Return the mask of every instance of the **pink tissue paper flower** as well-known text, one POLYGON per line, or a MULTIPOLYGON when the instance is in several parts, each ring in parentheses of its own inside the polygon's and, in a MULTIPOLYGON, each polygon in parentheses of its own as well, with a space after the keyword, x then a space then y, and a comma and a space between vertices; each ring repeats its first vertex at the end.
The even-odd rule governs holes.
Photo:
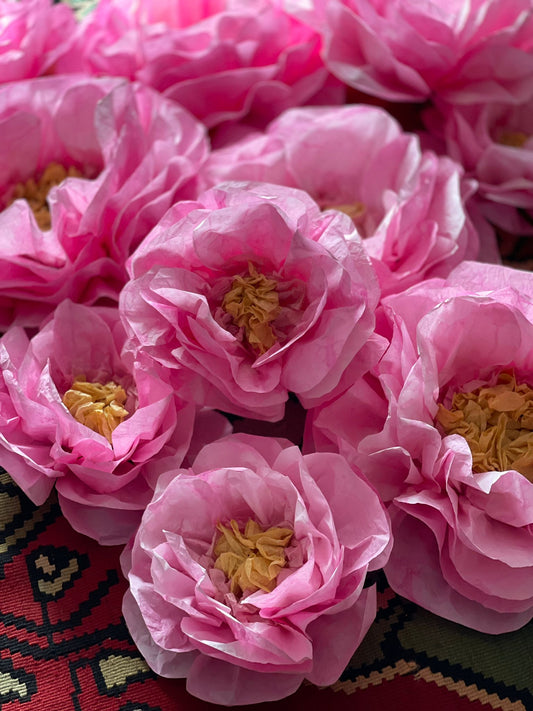
POLYGON ((208 150, 203 127, 185 111, 148 88, 112 78, 99 79, 76 76, 42 78, 0 86, 0 232, 0 329, 15 323, 26 326, 37 326, 52 309, 65 298, 89 304, 104 300, 116 300, 126 277, 124 261, 175 200, 195 195, 195 175, 208 150))
POLYGON ((328 108, 322 107, 291 109, 271 123, 265 134, 252 135, 228 147, 213 151, 202 169, 202 183, 210 187, 224 180, 262 180, 305 189, 323 209, 335 208, 351 216, 377 273, 383 295, 402 290, 426 278, 446 275, 464 259, 472 259, 482 256, 493 262, 497 251, 494 239, 489 235, 484 239, 480 256, 478 236, 468 216, 465 204, 475 189, 475 182, 464 179, 461 167, 446 157, 437 157, 432 151, 422 151, 417 137, 403 132, 399 124, 382 109, 365 105, 328 108))
POLYGON ((63 513, 74 528, 104 544, 124 544, 137 528, 143 509, 151 499, 154 484, 145 467, 151 460, 170 455, 179 467, 189 445, 193 429, 194 407, 178 400, 156 366, 145 367, 120 356, 125 336, 116 309, 98 309, 66 301, 58 306, 51 320, 30 341, 21 327, 12 327, 0 340, 0 462, 34 503, 42 504, 55 486, 63 513))
POLYGON ((335 683, 374 619, 376 609, 375 588, 363 587, 367 571, 379 568, 386 559, 390 546, 388 519, 380 500, 364 478, 337 454, 321 453, 303 456, 298 448, 281 439, 234 435, 205 446, 189 470, 176 469, 161 477, 153 499, 147 508, 134 541, 123 551, 122 562, 130 587, 124 598, 123 612, 130 631, 143 656, 155 672, 166 677, 187 677, 187 691, 207 701, 223 705, 246 704, 280 699, 296 691, 304 679, 321 686, 335 683), (246 578, 246 567, 236 553, 233 571, 225 562, 221 530, 249 535, 251 529, 268 535, 248 539, 251 565, 267 571, 269 575, 246 578), (284 536, 284 550, 273 555, 264 548, 284 536))
MULTIPOLYGON (((89 73, 123 75, 151 86, 186 108, 210 128, 227 121, 244 119, 255 124, 263 125, 288 107, 312 101, 332 79, 320 56, 321 44, 320 34, 283 11, 278 0, 209 0, 193 3, 188 0, 167 0, 155 3, 150 0, 102 0, 81 26, 78 37, 71 51, 60 65, 61 71, 84 71, 89 73)), ((345 95, 339 82, 328 97, 340 103, 345 95)))
POLYGON ((52 4, 52 0, 0 0, 0 84, 53 73, 56 60, 67 51, 76 27, 76 22, 72 9, 65 4, 52 4))
POLYGON ((469 175, 479 182, 479 195, 486 201, 533 211, 533 133, 532 128, 533 90, 527 100, 519 103, 493 101, 465 106, 439 102, 436 107, 424 112, 424 120, 428 130, 444 143, 443 147, 450 156, 462 164, 469 175))
POLYGON ((527 402, 533 401, 533 274, 499 266, 465 262, 445 280, 431 280, 382 301, 391 331, 391 346, 374 371, 379 380, 368 377, 364 387, 353 388, 332 404, 312 413, 312 442, 320 449, 338 450, 361 469, 389 504, 395 545, 385 572, 394 591, 439 615, 483 632, 500 633, 519 628, 533 618, 533 471, 529 463, 533 449, 533 431, 527 402), (443 407, 463 429, 444 428, 443 407))
POLYGON ((522 100, 533 88, 533 57, 531 50, 533 19, 531 0, 451 0, 445 4, 437 0, 422 1, 386 0, 314 0, 311 4, 300 0, 285 0, 285 5, 298 16, 321 29, 325 36, 324 59, 330 70, 345 83, 363 92, 393 101, 424 101, 434 93, 464 103, 496 99, 522 100))
POLYGON ((383 351, 384 339, 374 335, 374 311, 380 296, 375 273, 348 216, 333 211, 324 214, 305 192, 265 183, 227 183, 202 194, 197 201, 182 202, 172 207, 132 256, 128 266, 131 278, 121 293, 120 308, 130 339, 127 347, 136 354, 149 357, 169 369, 172 384, 184 399, 247 417, 274 421, 282 418, 289 391, 296 394, 305 408, 328 399, 347 387, 374 364, 383 351))

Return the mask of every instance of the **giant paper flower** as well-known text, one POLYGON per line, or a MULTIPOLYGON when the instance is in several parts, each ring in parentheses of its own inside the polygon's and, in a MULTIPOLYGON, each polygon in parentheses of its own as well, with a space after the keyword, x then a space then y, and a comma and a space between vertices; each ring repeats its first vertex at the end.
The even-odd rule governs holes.
POLYGON ((53 72, 55 62, 69 47, 76 24, 74 15, 71 8, 64 4, 53 4, 51 0, 0 0, 0 84, 38 76, 53 72))
MULTIPOLYGON (((229 147, 213 151, 203 168, 203 182, 211 186, 223 180, 265 180, 306 190, 324 209, 333 208, 346 212, 353 220, 376 270, 383 294, 399 291, 425 278, 445 275, 463 259, 478 257, 479 241, 466 212, 465 203, 474 190, 472 181, 465 180, 460 166, 444 157, 440 158, 430 151, 422 151, 415 135, 405 134, 396 121, 382 109, 365 105, 328 108, 306 108, 290 110, 272 123, 264 134, 248 137, 229 147)), ((482 252, 488 255, 497 251, 488 238, 482 252)))
POLYGON ((144 466, 157 457, 172 456, 180 463, 187 450, 192 432, 194 408, 180 402, 155 366, 147 368, 119 356, 125 337, 116 309, 97 309, 65 301, 57 308, 53 317, 30 341, 21 327, 12 327, 0 341, 0 462, 35 504, 42 504, 55 484, 63 513, 74 528, 106 544, 124 543, 132 535, 152 494, 153 483, 144 466))
POLYGON ((132 544, 124 552, 121 563, 131 586, 124 599, 123 612, 131 634, 148 664, 159 674, 168 677, 187 677, 187 691, 211 702, 228 705, 276 700, 294 692, 305 678, 321 686, 336 681, 373 620, 376 608, 374 588, 363 588, 366 572, 379 567, 387 557, 389 545, 388 518, 373 488, 337 454, 302 455, 298 448, 280 439, 235 435, 203 447, 190 470, 176 469, 162 476, 132 544))
POLYGON ((285 0, 285 4, 297 14, 324 29, 326 44, 324 55, 326 63, 333 73, 349 85, 367 93, 395 101, 423 101, 435 93, 466 103, 498 98, 521 100, 529 93, 533 85, 533 58, 530 47, 533 19, 530 0, 473 0, 467 3, 457 0, 444 4, 436 0, 423 1, 385 0, 313 0, 311 13, 309 3, 298 0, 285 0))
POLYGON ((383 340, 373 334, 374 311, 379 295, 376 276, 348 217, 340 212, 322 214, 318 206, 302 191, 261 183, 227 183, 202 194, 196 202, 182 202, 173 207, 142 243, 129 262, 131 278, 121 293, 120 307, 130 338, 129 348, 137 354, 150 357, 168 369, 175 388, 184 398, 240 415, 276 421, 282 417, 289 390, 296 394, 304 406, 324 401, 345 388, 370 367, 381 354, 383 340))
POLYGON ((0 229, 3 237, 0 246, 0 329, 14 322, 34 326, 65 297, 90 304, 105 298, 116 299, 125 279, 124 260, 176 199, 194 194, 194 177, 207 152, 203 129, 187 112, 147 88, 110 78, 102 79, 69 76, 44 78, 0 86, 0 229))
POLYGON ((60 66, 63 71, 78 70, 101 74, 120 74, 152 86, 190 111, 210 128, 224 122, 243 119, 263 125, 288 107, 305 103, 321 90, 330 75, 320 58, 321 38, 318 33, 283 11, 280 3, 269 0, 213 0, 192 3, 188 0, 167 0, 156 3, 146 0, 103 0, 85 21, 73 50, 60 66))
POLYGON ((315 421, 319 447, 336 443, 351 460, 358 463, 390 505, 395 545, 386 572, 391 587, 400 594, 438 614, 483 632, 498 633, 518 628, 533 617, 533 335, 532 274, 505 268, 465 262, 446 281, 432 280, 383 301, 392 329, 391 346, 376 369, 381 386, 357 393, 354 389, 330 408, 324 408, 315 421), (337 432, 335 427, 345 413, 352 420, 337 432), (358 433, 357 422, 363 423, 363 433, 358 433))

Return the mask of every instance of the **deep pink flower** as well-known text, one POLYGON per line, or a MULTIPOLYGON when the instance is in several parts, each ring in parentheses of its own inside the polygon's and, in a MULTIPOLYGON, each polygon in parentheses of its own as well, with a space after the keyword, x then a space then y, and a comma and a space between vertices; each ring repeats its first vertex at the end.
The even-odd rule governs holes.
POLYGON ((383 340, 373 334, 374 312, 379 296, 376 276, 348 217, 336 212, 322 214, 318 206, 302 191, 261 183, 227 183, 205 193, 195 202, 183 202, 172 207, 131 258, 129 266, 131 278, 121 293, 120 307, 130 338, 129 346, 135 353, 150 357, 170 370, 172 382, 185 399, 245 416, 276 421, 282 417, 289 390, 295 393, 305 407, 328 399, 344 389, 372 365, 382 351, 383 340))
POLYGON ((194 177, 208 150, 203 129, 188 113, 151 90, 116 79, 101 79, 69 76, 44 78, 9 84, 0 88, 0 223, 2 242, 0 246, 0 329, 13 322, 35 326, 64 297, 90 304, 105 298, 115 300, 125 279, 124 260, 176 199, 195 194, 194 177))
MULTIPOLYGON (((465 258, 477 258, 479 249, 478 237, 466 213, 465 203, 474 190, 473 182, 464 180, 460 166, 444 157, 440 158, 430 151, 421 151, 417 136, 404 133, 398 123, 382 109, 365 105, 343 107, 295 109, 288 111, 269 126, 265 134, 253 135, 227 148, 213 151, 203 169, 203 183, 212 186, 223 180, 265 180, 306 190, 324 209, 336 207, 351 216, 377 272, 383 294, 399 291, 425 278, 445 275, 465 258)), ((485 251, 490 251, 491 237, 485 251)))
POLYGON ((0 0, 0 84, 52 73, 57 58, 68 49, 76 24, 75 18, 71 8, 64 4, 52 4, 52 0, 0 0))
POLYGON ((35 504, 42 504, 55 484, 63 513, 74 528, 106 544, 125 543, 133 533, 152 494, 154 481, 145 471, 145 464, 159 457, 173 456, 178 466, 187 450, 192 432, 194 408, 179 401, 156 366, 144 367, 119 356, 125 337, 116 309, 96 309, 66 301, 57 307, 53 318, 30 341, 21 327, 13 327, 0 340, 0 462, 35 504), (100 392, 94 397, 95 383, 100 389, 109 384, 105 409, 100 392))
POLYGON ((100 0, 91 12, 78 23, 70 49, 59 58, 56 69, 61 73, 80 73, 97 76, 120 76, 133 81, 137 71, 142 65, 141 35, 136 21, 132 0, 100 0))
POLYGON ((533 617, 533 476, 521 447, 533 447, 532 426, 515 413, 527 399, 533 383, 533 275, 502 267, 464 262, 446 281, 432 280, 383 300, 391 331, 391 346, 375 370, 380 383, 368 381, 366 389, 351 390, 332 405, 314 414, 315 445, 328 449, 337 448, 360 467, 390 505, 395 545, 385 572, 393 590, 438 614, 483 632, 500 633, 520 627, 533 617), (464 430, 445 429, 442 408, 449 411, 464 430), (487 395, 493 409, 483 409, 479 388, 496 388, 487 395), (506 391, 505 381, 514 378, 524 396, 506 391), (457 410, 461 401, 470 403, 467 410, 457 410), (494 399, 497 392, 505 392, 501 401, 494 399))
MULTIPOLYGON (((232 705, 276 700, 294 692, 304 679, 323 686, 336 681, 375 617, 375 590, 363 587, 366 571, 379 568, 387 558, 389 546, 388 520, 380 500, 364 479, 337 454, 302 455, 298 448, 281 439, 236 435, 208 445, 200 452, 190 470, 176 469, 162 476, 133 543, 123 552, 122 563, 130 585, 122 609, 131 634, 147 662, 158 674, 168 677, 187 677, 188 692, 213 703, 232 705), (262 531, 283 528, 286 542, 274 578, 269 567, 270 585, 235 587, 238 573, 227 575, 218 550, 221 527, 231 528, 232 521, 242 534, 251 521, 262 531)), ((272 555, 255 547, 253 564, 272 555)))
POLYGON ((330 76, 320 57, 321 37, 318 33, 283 11, 279 3, 268 0, 210 0, 200 3, 187 0, 166 0, 162 2, 119 0, 103 0, 83 24, 72 52, 60 66, 63 71, 80 70, 96 73, 119 74, 136 79, 153 87, 186 108, 209 127, 246 117, 248 121, 263 125, 286 108, 313 100, 330 76))
POLYGON ((456 0, 443 4, 437 0, 406 2, 402 0, 313 0, 313 11, 307 10, 309 3, 300 3, 296 0, 285 0, 288 8, 325 31, 325 62, 333 73, 349 85, 364 92, 392 101, 423 101, 433 93, 466 103, 491 99, 511 98, 518 101, 529 94, 533 85, 533 56, 531 52, 531 36, 533 25, 530 0, 474 0, 468 3, 456 0))

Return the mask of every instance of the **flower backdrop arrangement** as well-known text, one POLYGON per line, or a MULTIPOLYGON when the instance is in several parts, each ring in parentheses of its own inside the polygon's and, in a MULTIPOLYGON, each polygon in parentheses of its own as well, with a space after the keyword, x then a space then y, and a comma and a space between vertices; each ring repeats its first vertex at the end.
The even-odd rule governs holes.
POLYGON ((366 573, 383 569, 392 590, 445 618, 492 635, 518 629, 533 619, 533 274, 501 263, 511 249, 528 252, 533 233, 533 10, 532 0, 479 0, 449 3, 384 0, 102 0, 84 16, 48 0, 0 1, 0 352, 0 463, 35 504, 43 504, 54 487, 64 516, 73 528, 104 545, 123 545, 122 568, 129 585, 122 608, 130 633, 149 666, 160 676, 186 679, 189 693, 225 706, 276 700, 293 693, 304 680, 324 686, 336 682, 376 616, 376 593, 366 573), (271 423, 280 423, 286 436, 267 435, 271 423))

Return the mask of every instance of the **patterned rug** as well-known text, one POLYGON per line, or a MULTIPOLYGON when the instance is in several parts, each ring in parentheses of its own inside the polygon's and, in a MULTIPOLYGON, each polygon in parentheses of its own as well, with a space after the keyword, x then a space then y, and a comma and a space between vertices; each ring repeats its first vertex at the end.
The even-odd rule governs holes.
MULTIPOLYGON (((42 507, 33 506, 2 470, 0 479, 0 708, 4 711, 198 711, 216 707, 187 695, 184 681, 156 678, 136 651, 121 617, 121 599, 126 587, 118 563, 120 547, 104 548, 70 529, 53 498, 42 507)), ((378 574, 379 608, 377 619, 338 683, 323 690, 308 684, 284 701, 248 707, 284 711, 320 706, 338 709, 413 711, 448 711, 477 710, 530 711, 533 707, 533 623, 514 633, 493 638, 442 620, 395 595, 378 574)))

